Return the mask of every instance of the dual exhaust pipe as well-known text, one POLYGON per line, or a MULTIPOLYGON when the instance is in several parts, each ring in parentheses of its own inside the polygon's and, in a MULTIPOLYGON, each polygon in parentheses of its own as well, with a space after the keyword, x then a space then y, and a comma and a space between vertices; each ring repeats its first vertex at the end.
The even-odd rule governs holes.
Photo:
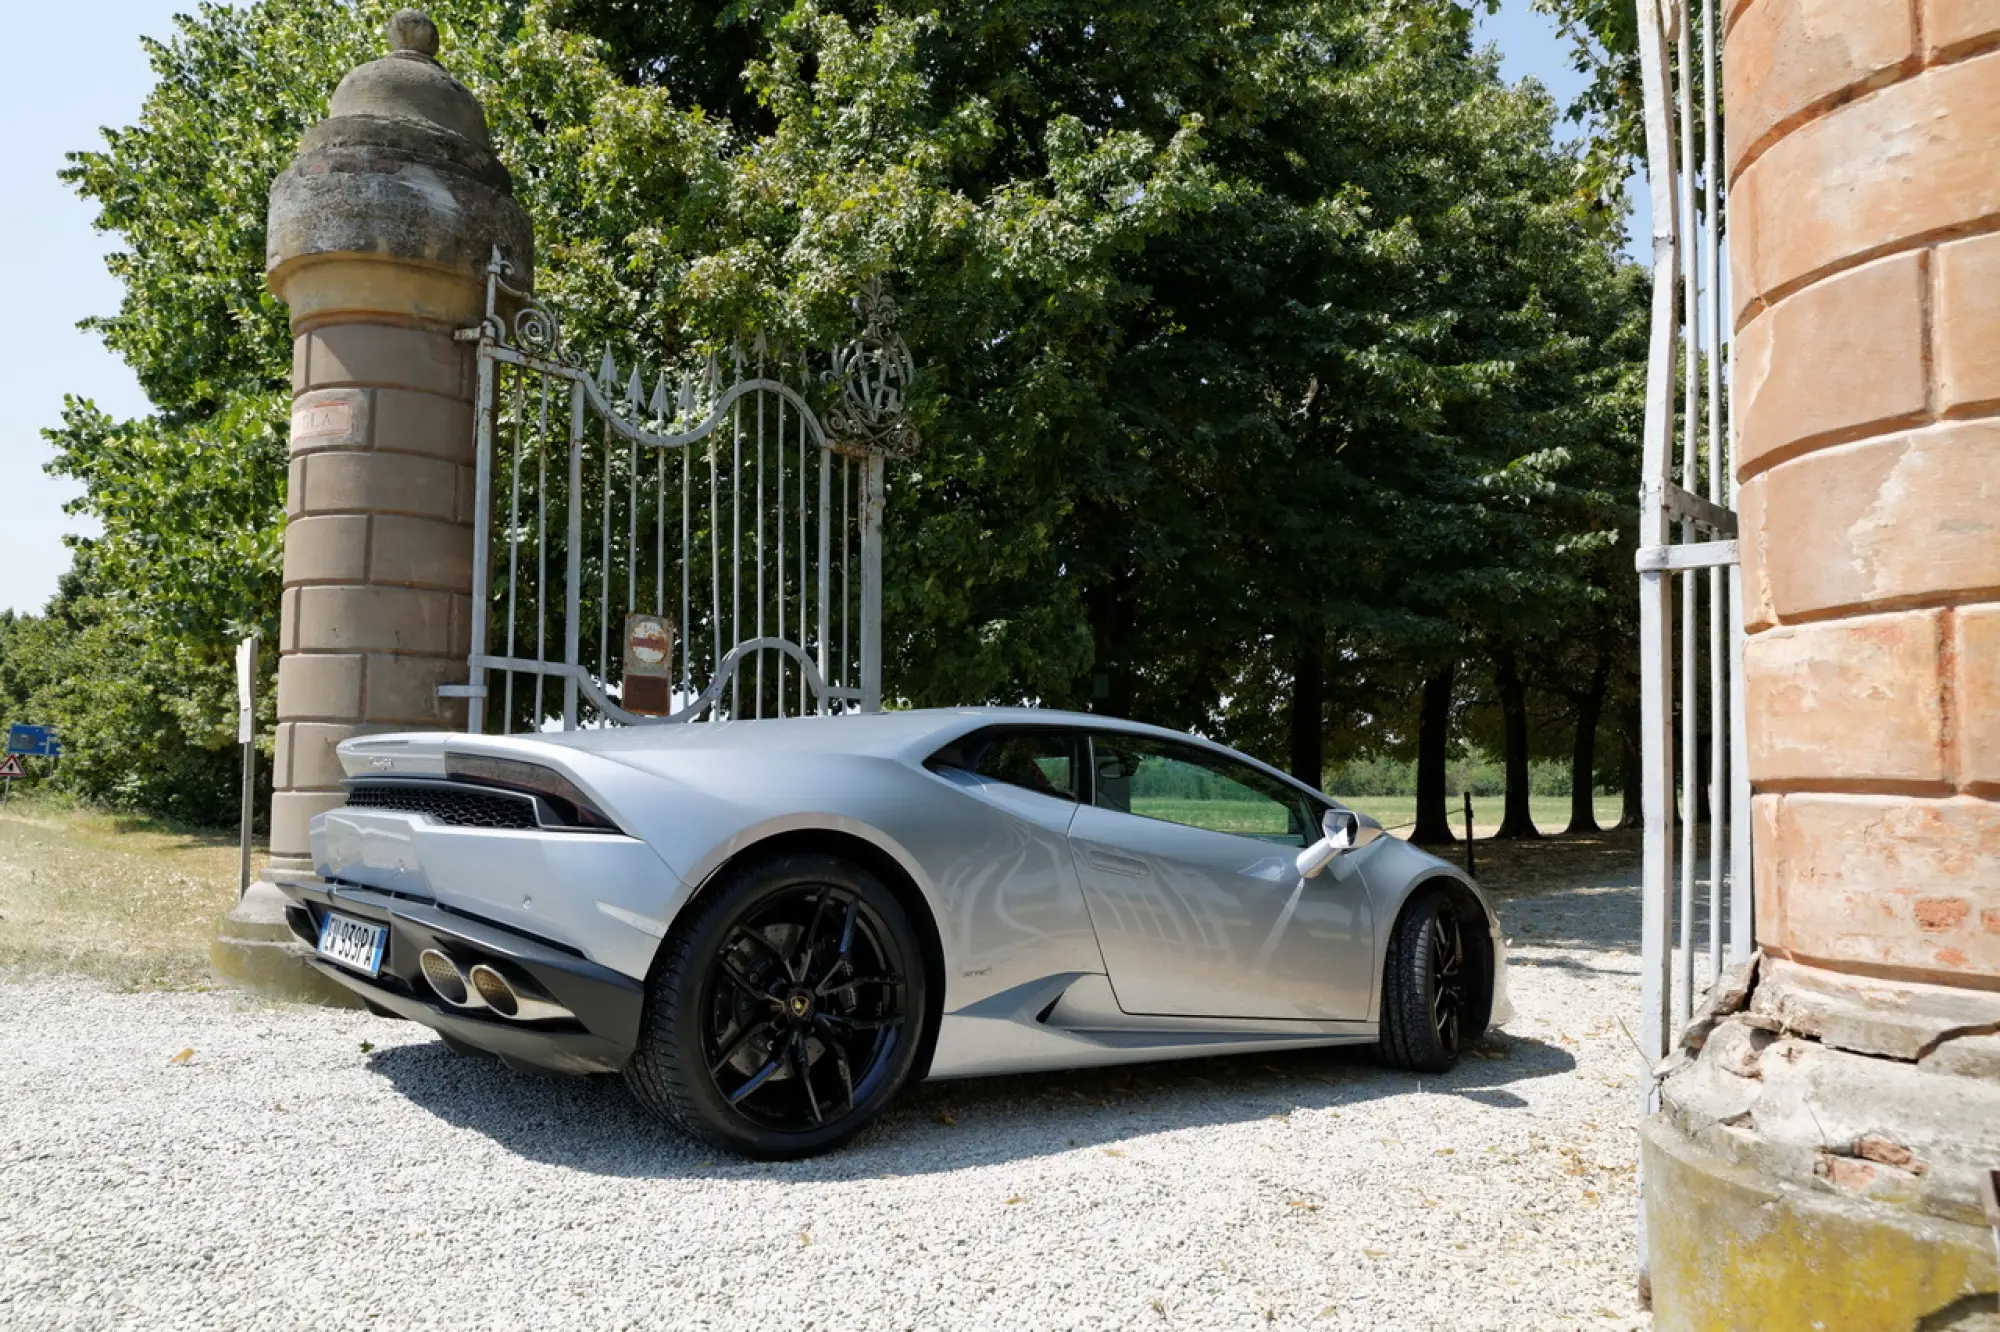
POLYGON ((513 1021, 574 1020, 574 1014, 525 980, 515 980, 493 966, 482 962, 464 970, 441 950, 425 949, 420 956, 420 968, 430 986, 448 1005, 465 1011, 488 1010, 513 1021))

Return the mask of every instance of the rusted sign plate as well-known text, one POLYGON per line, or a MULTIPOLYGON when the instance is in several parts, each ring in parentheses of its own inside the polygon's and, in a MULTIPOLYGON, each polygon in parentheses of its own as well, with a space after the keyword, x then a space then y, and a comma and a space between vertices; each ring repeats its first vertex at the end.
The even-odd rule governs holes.
POLYGON ((646 716, 665 716, 672 712, 672 680, 674 637, 674 624, 672 618, 646 613, 635 613, 627 616, 624 636, 622 705, 627 711, 646 716))

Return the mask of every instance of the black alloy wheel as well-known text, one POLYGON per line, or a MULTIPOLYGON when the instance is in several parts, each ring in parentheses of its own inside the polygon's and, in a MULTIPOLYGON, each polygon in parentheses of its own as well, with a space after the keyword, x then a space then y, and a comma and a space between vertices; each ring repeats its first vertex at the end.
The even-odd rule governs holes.
POLYGON ((1489 999, 1478 987, 1487 983, 1475 952, 1484 940, 1469 926, 1459 902, 1445 885, 1420 888, 1406 904, 1390 937, 1385 969, 1380 1028, 1380 1052, 1390 1065, 1418 1072, 1443 1072, 1454 1066, 1464 1046, 1484 1032, 1489 999))
POLYGON ((1464 1002, 1465 952, 1462 923, 1456 914, 1447 910, 1432 915, 1430 935, 1430 1020, 1440 1048, 1454 1059, 1459 1053, 1464 1002))
POLYGON ((796 1157, 823 1151, 853 1136, 881 1113, 912 1069, 926 1011, 922 953, 907 914, 886 885, 856 865, 833 857, 786 856, 745 867, 702 898, 672 936, 649 994, 638 1047, 627 1070, 627 1081, 649 1109, 718 1146, 759 1158, 796 1157))

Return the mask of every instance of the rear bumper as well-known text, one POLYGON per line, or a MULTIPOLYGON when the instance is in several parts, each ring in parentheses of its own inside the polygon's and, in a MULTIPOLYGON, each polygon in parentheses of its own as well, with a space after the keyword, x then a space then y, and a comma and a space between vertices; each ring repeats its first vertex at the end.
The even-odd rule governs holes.
POLYGON ((299 877, 279 885, 293 904, 286 916, 295 934, 315 946, 327 910, 388 926, 389 936, 379 977, 372 978, 316 957, 312 965, 370 1003, 514 1062, 565 1074, 611 1072, 624 1067, 635 1045, 644 999, 643 983, 531 936, 439 908, 433 903, 319 878, 299 877), (434 947, 467 966, 482 961, 508 964, 526 974, 577 1017, 575 1021, 519 1022, 482 1010, 462 1010, 446 1004, 430 987, 419 969, 419 954, 434 947))

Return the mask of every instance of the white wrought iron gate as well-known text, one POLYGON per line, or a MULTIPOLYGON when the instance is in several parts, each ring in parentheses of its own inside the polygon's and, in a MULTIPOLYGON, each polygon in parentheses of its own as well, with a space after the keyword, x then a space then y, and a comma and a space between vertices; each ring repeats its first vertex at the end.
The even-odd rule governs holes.
MULTIPOLYGON (((1641 1043, 1647 1059, 1662 1060, 1689 1017, 1697 995, 1754 948, 1749 799, 1742 658, 1744 611, 1724 338, 1723 243, 1727 229, 1721 177, 1726 161, 1718 115, 1720 43, 1715 0, 1695 0, 1637 0, 1651 206, 1653 285, 1638 549, 1644 814, 1641 1043), (1705 775, 1709 812, 1705 874, 1696 817, 1704 766, 1699 744, 1704 710, 1709 741, 1705 775), (1679 593, 1678 688, 1674 622, 1679 593), (1675 839, 1677 775, 1680 821, 1675 839), (1706 916, 1705 941, 1695 927, 1706 916)), ((1657 1110, 1657 1083, 1648 1079, 1645 1111, 1657 1110)))
POLYGON ((894 307, 872 287, 854 302, 863 326, 854 340, 819 358, 769 345, 761 335, 745 346, 653 366, 625 365, 608 349, 593 369, 568 352, 554 313, 505 281, 510 266, 497 250, 488 266, 487 317, 460 337, 477 343, 474 556, 469 684, 440 691, 468 697, 468 729, 506 732, 880 709, 882 529, 886 458, 908 441, 902 398, 913 369, 909 353, 893 330, 894 307))

